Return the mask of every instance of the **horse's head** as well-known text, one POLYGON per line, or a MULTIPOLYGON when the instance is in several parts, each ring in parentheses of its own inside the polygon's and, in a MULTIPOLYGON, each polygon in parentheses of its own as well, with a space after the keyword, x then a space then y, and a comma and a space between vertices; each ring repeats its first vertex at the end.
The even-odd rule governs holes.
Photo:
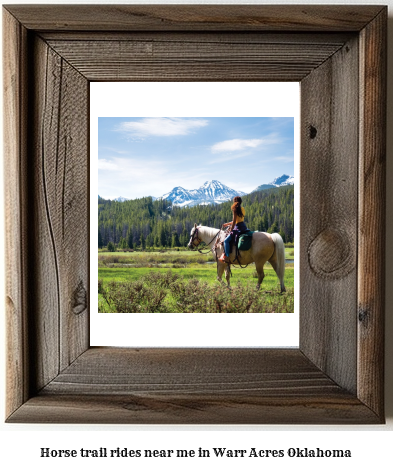
POLYGON ((194 226, 191 231, 190 234, 190 240, 188 244, 188 247, 191 249, 198 247, 198 246, 202 241, 198 235, 198 231, 199 227, 195 223, 194 226))

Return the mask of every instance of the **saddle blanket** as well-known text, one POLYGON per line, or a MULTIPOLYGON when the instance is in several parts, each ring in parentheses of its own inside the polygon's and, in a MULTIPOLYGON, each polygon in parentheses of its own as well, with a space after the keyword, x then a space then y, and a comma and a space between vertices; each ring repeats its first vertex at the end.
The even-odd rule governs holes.
POLYGON ((248 250, 251 248, 252 238, 254 231, 248 231, 244 233, 243 233, 239 236, 238 247, 239 250, 248 250))

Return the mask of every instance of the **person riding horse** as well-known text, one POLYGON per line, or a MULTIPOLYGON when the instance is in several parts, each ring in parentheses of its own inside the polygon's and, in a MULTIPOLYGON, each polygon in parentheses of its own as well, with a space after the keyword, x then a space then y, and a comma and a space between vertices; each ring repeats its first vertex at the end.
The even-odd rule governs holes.
POLYGON ((232 221, 227 223, 222 226, 224 227, 231 226, 229 235, 225 238, 224 243, 224 252, 219 260, 226 263, 231 263, 229 259, 230 249, 230 245, 233 238, 234 240, 234 244, 237 245, 237 241, 240 234, 248 231, 247 227, 244 222, 245 210, 241 205, 242 204, 242 200, 240 196, 236 196, 233 200, 234 202, 231 208, 233 215, 232 221))

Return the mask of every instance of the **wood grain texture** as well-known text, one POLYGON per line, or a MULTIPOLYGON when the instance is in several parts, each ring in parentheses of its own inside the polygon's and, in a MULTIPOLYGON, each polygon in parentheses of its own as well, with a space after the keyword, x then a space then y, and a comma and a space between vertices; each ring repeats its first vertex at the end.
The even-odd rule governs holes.
POLYGON ((290 77, 294 81, 299 81, 307 75, 341 47, 342 43, 323 43, 315 34, 294 43, 275 42, 273 38, 270 43, 264 34, 259 36, 264 39, 258 42, 255 38, 251 44, 244 36, 242 42, 211 35, 209 42, 198 43, 193 36, 176 40, 173 34, 172 41, 149 40, 111 40, 109 36, 106 41, 80 40, 76 41, 62 40, 52 40, 48 42, 62 57, 89 80, 96 81, 143 81, 170 80, 208 81, 261 80, 265 81, 286 80, 290 77), (314 44, 313 36, 317 37, 314 44))
POLYGON ((330 392, 315 397, 299 397, 291 399, 262 397, 257 394, 255 397, 238 394, 230 398, 226 395, 208 396, 193 396, 185 398, 179 395, 157 397, 125 395, 90 395, 85 396, 75 395, 49 395, 33 397, 7 421, 15 423, 80 423, 103 424, 246 424, 281 424, 285 423, 296 424, 376 424, 380 420, 353 396, 349 395, 336 396, 330 392))
POLYGON ((383 423, 383 268, 383 208, 378 201, 384 199, 384 131, 386 7, 227 6, 175 6, 12 6, 5 13, 5 141, 7 185, 7 268, 8 322, 7 417, 10 422, 168 423, 383 423), (274 78, 288 81, 301 79, 302 103, 301 212, 301 350, 288 351, 276 350, 132 350, 88 348, 89 233, 88 80, 270 80, 274 78))
POLYGON ((311 423, 358 423, 360 419, 365 423, 377 423, 377 417, 360 403, 357 398, 341 388, 319 370, 298 350, 206 349, 125 349, 93 348, 86 352, 52 382, 39 394, 22 407, 9 421, 17 422, 62 423, 185 423, 243 423, 252 424, 279 423, 284 419, 296 424, 311 423))
POLYGON ((23 204, 26 179, 26 167, 22 158, 26 151, 25 135, 26 131, 26 95, 23 85, 26 80, 26 59, 27 31, 7 12, 3 12, 3 61, 4 107, 3 111, 4 123, 4 168, 5 178, 13 185, 5 187, 4 201, 5 219, 5 252, 6 282, 5 295, 6 299, 7 357, 7 379, 6 412, 11 413, 27 400, 29 395, 29 366, 27 360, 27 322, 26 318, 27 308, 25 269, 27 262, 25 239, 27 234, 25 223, 25 214, 23 204))
POLYGON ((88 157, 88 88, 86 80, 40 39, 36 38, 34 48, 35 57, 34 122, 37 127, 34 132, 34 144, 33 173, 35 210, 34 214, 35 236, 34 246, 35 252, 34 290, 37 295, 35 309, 37 316, 35 326, 37 341, 37 362, 36 381, 38 389, 49 382, 62 369, 88 348, 88 316, 87 291, 89 284, 89 262, 88 258, 89 234, 88 201, 89 177, 89 159, 80 160, 81 156, 88 157))
POLYGON ((377 17, 375 21, 362 31, 360 38, 361 57, 360 72, 360 131, 359 194, 359 213, 358 302, 358 372, 359 398, 377 413, 383 413, 384 343, 385 271, 385 235, 386 187, 385 183, 386 163, 386 67, 387 41, 385 25, 387 20, 386 10, 377 17))
MULTIPOLYGON (((33 262, 29 276, 29 289, 31 293, 32 309, 34 316, 30 322, 34 345, 30 355, 34 355, 35 363, 31 371, 31 382, 36 392, 56 376, 59 371, 60 342, 59 337, 59 320, 60 314, 58 260, 53 233, 53 225, 48 202, 48 183, 53 177, 48 169, 48 159, 44 129, 46 120, 46 111, 48 107, 47 91, 48 85, 48 61, 53 58, 49 55, 48 47, 36 37, 33 41, 34 67, 34 86, 31 90, 29 119, 35 126, 34 132, 30 135, 29 172, 30 177, 29 186, 29 195, 33 205, 30 220, 31 237, 30 244, 30 251, 33 262)), ((57 89, 56 77, 52 88, 57 89)), ((51 160, 56 160, 52 155, 51 160)))
POLYGON ((302 111, 301 126, 301 201, 300 208, 301 230, 300 257, 300 304, 303 316, 300 323, 300 348, 316 365, 334 380, 352 393, 356 394, 356 370, 357 366, 356 339, 357 274, 356 270, 357 250, 357 217, 358 157, 358 49, 356 41, 349 41, 343 48, 306 78, 301 84, 302 111))
POLYGON ((205 32, 201 31, 194 32, 190 31, 134 31, 130 30, 124 31, 101 31, 95 30, 93 34, 91 31, 59 30, 51 30, 47 31, 40 31, 38 35, 45 41, 49 43, 56 41, 73 41, 75 45, 79 41, 91 41, 98 42, 115 41, 128 42, 154 42, 163 43, 178 42, 203 44, 208 43, 251 44, 289 44, 293 45, 302 44, 311 44, 334 45, 340 47, 352 37, 357 37, 358 33, 354 32, 324 32, 318 31, 305 33, 300 31, 296 32, 285 32, 285 36, 280 32, 259 32, 239 31, 235 32, 231 31, 209 31, 205 32))
POLYGON ((233 396, 239 391, 250 394, 261 393, 275 397, 285 387, 290 396, 311 394, 314 389, 338 391, 343 391, 320 371, 297 350, 221 349, 142 349, 106 348, 91 348, 66 369, 50 384, 43 389, 42 394, 58 393, 63 394, 77 393, 84 395, 95 393, 124 395, 130 393, 170 394, 174 392, 182 394, 192 393, 210 395, 227 393, 233 396))
POLYGON ((53 5, 49 8, 44 5, 6 5, 5 7, 28 28, 38 31, 59 30, 119 31, 123 30, 166 31, 304 31, 360 31, 383 8, 379 6, 356 6, 317 5, 239 5, 205 5, 201 6, 195 5, 96 5, 92 8, 86 5, 53 5))

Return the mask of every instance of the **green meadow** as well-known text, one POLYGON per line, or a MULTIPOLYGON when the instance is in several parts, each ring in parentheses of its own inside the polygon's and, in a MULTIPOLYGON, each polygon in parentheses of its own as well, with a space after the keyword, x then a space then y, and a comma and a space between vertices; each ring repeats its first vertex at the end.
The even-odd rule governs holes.
MULTIPOLYGON (((257 277, 254 263, 242 269, 238 266, 231 266, 231 289, 217 281, 217 266, 212 253, 204 254, 193 251, 178 251, 173 249, 169 251, 121 252, 99 252, 99 312, 167 312, 281 312, 294 312, 294 263, 286 263, 285 284, 287 290, 284 294, 279 291, 279 280, 269 263, 265 264, 265 276, 260 290, 256 291, 257 277)), ((286 259, 294 259, 293 248, 286 248, 286 259)))

